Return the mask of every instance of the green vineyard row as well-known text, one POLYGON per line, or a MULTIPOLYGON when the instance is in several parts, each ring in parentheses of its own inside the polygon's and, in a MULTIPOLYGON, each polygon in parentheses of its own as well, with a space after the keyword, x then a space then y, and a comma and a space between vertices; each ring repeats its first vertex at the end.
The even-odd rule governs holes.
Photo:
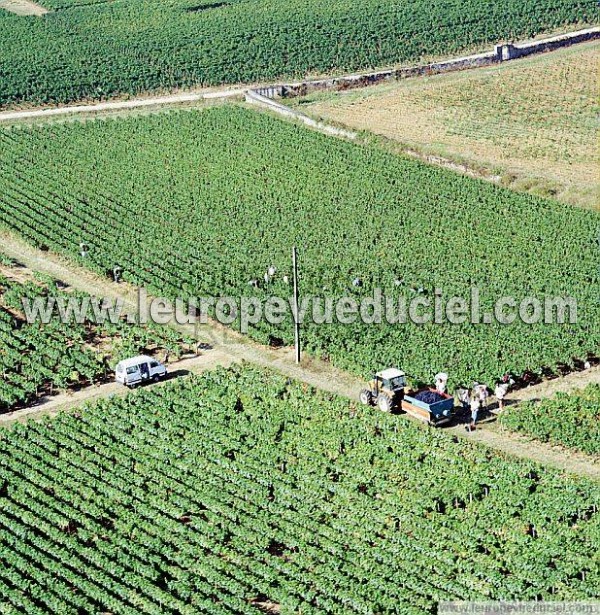
POLYGON ((532 402, 521 404, 516 408, 509 407, 499 418, 503 427, 523 433, 538 440, 564 446, 585 452, 592 455, 600 455, 600 385, 591 385, 582 391, 570 394, 559 393, 555 398, 538 402, 532 402))
POLYGON ((447 55, 501 40, 528 37, 574 24, 597 22, 596 0, 507 0, 498 4, 483 0, 340 0, 332 2, 321 0, 230 0, 200 2, 196 0, 145 0, 95 1, 40 0, 51 12, 38 19, 20 17, 0 9, 0 106, 20 102, 55 103, 193 86, 271 80, 275 78, 358 70, 447 55))
MULTIPOLYGON (((230 295, 289 296, 290 250, 296 244, 300 252, 301 296, 365 298, 379 288, 395 302, 400 296, 410 302, 419 292, 431 299, 436 289, 469 300, 472 286, 480 288, 482 311, 489 311, 500 297, 574 297, 578 302, 577 324, 459 324, 305 324, 302 330, 303 344, 308 351, 365 377, 380 366, 397 365, 426 383, 441 369, 450 372, 453 384, 478 380, 490 383, 507 371, 518 374, 582 360, 600 348, 600 305, 596 299, 599 280, 597 239, 600 220, 598 213, 563 208, 557 203, 519 194, 365 146, 345 143, 236 106, 139 118, 0 131, 0 222, 36 245, 64 253, 104 275, 118 264, 128 280, 169 298, 230 295), (253 289, 248 281, 260 279, 272 265, 278 273, 268 287, 253 289), (79 256, 81 242, 90 248, 85 259, 79 256), (358 277, 363 287, 352 286, 358 277)), ((261 322, 249 331, 259 342, 294 342, 290 315, 280 326, 261 322)))
POLYGON ((0 588, 6 612, 107 612, 132 614, 257 613, 256 603, 269 601, 288 613, 403 613, 419 615, 435 612, 437 600, 451 599, 589 600, 598 596, 599 485, 538 468, 535 464, 511 460, 395 417, 369 411, 359 413, 342 400, 308 392, 305 387, 257 369, 238 368, 234 371, 222 370, 85 407, 75 414, 20 426, 0 434, 0 588))

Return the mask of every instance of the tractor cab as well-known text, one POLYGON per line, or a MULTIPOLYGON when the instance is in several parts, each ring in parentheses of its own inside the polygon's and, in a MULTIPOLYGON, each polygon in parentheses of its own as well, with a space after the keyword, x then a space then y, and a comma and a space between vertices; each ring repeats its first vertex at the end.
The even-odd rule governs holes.
POLYGON ((406 387, 406 380, 405 373, 396 369, 389 369, 375 374, 374 378, 379 387, 389 391, 398 392, 406 387))
POLYGON ((404 390, 406 386, 406 378, 405 373, 397 369, 392 368, 376 373, 367 388, 363 389, 360 394, 360 402, 366 405, 376 405, 382 410, 386 412, 392 412, 400 407, 404 394, 404 390))

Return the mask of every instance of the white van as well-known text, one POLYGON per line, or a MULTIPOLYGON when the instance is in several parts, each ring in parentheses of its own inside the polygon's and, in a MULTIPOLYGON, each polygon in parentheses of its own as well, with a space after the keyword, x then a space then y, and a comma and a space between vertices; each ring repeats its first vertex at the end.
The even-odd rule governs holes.
POLYGON ((159 361, 150 357, 141 355, 136 357, 121 361, 117 365, 115 370, 116 374, 115 378, 116 382, 132 387, 143 382, 156 381, 165 377, 167 373, 166 367, 159 361))

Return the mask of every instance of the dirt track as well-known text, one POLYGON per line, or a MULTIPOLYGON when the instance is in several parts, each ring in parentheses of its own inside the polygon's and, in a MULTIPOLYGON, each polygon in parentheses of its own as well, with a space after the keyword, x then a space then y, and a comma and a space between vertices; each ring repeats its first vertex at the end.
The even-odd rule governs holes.
MULTIPOLYGON (((213 99, 225 99, 235 97, 243 97, 248 93, 256 94, 260 91, 296 87, 303 84, 281 82, 273 84, 240 84, 230 87, 182 91, 158 96, 140 96, 127 100, 113 100, 102 102, 46 108, 32 108, 21 110, 0 112, 0 122, 18 122, 24 120, 35 120, 63 116, 133 110, 146 107, 157 107, 197 102, 213 99)), ((336 81, 357 82, 370 81, 365 77, 376 75, 383 71, 367 72, 336 77, 324 76, 320 78, 308 79, 304 84, 313 84, 323 82, 335 84, 336 81)), ((0 0, 0 7, 17 13, 17 6, 22 11, 28 10, 37 12, 23 13, 19 14, 42 14, 48 11, 42 7, 28 0, 0 0)), ((587 28, 577 32, 563 33, 546 40, 553 40, 557 38, 594 31, 597 36, 599 28, 587 28)), ((322 124, 321 130, 333 134, 341 129, 322 124)), ((465 58, 452 57, 442 63, 464 60, 465 58)))
POLYGON ((0 0, 0 8, 20 16, 28 16, 33 15, 38 17, 47 14, 49 10, 35 3, 28 0, 0 0))
POLYGON ((154 97, 144 97, 128 100, 117 100, 91 104, 69 105, 53 108, 29 109, 18 111, 8 111, 0 112, 0 122, 18 122, 24 120, 41 120, 76 115, 124 111, 189 103, 193 103, 211 100, 242 97, 246 90, 237 88, 226 88, 219 90, 203 90, 191 92, 186 92, 154 97))
MULTIPOLYGON (((295 365, 293 349, 273 349, 256 344, 237 333, 218 325, 203 325, 196 329, 192 325, 184 326, 173 324, 175 328, 188 335, 195 335, 211 347, 201 357, 172 365, 172 369, 183 374, 187 372, 198 373, 214 367, 244 361, 276 370, 316 388, 354 400, 363 383, 355 377, 317 359, 305 358, 302 365, 295 365)), ((126 313, 136 313, 136 288, 125 283, 116 284, 54 254, 37 250, 11 234, 0 230, 0 244, 4 253, 31 269, 45 273, 81 291, 94 295, 123 300, 126 313)), ((471 439, 501 452, 532 460, 568 472, 600 480, 600 460, 536 442, 531 442, 517 435, 500 432, 494 423, 483 424, 475 433, 467 434, 461 425, 447 430, 458 437, 471 439)), ((0 416, 0 423, 9 424, 13 422, 55 413, 92 400, 116 394, 126 394, 127 390, 112 383, 82 390, 70 396, 55 397, 31 408, 0 416)), ((547 397, 558 391, 566 391, 600 381, 600 367, 544 383, 509 396, 514 401, 547 397)), ((402 416, 398 420, 411 420, 402 416)))
MULTIPOLYGON (((0 425, 10 425, 16 422, 23 422, 31 418, 38 418, 55 415, 59 412, 71 409, 102 398, 127 395, 130 391, 125 387, 117 383, 108 383, 100 385, 86 387, 74 392, 69 392, 42 399, 29 407, 0 415, 0 425)), ((219 367, 228 367, 234 362, 233 358, 225 353, 213 349, 194 358, 180 360, 169 365, 169 376, 165 382, 171 379, 187 375, 191 373, 199 373, 219 367)), ((160 383, 152 386, 160 386, 165 383, 160 383)))

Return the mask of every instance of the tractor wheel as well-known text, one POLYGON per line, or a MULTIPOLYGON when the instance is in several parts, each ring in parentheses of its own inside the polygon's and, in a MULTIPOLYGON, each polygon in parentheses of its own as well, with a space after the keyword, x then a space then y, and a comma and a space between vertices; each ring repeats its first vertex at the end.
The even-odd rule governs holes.
POLYGON ((371 406, 373 405, 373 396, 372 392, 368 389, 363 389, 360 393, 359 398, 360 402, 364 405, 371 406))
POLYGON ((394 405, 392 401, 388 396, 384 395, 380 395, 377 400, 377 404, 380 410, 387 413, 391 413, 394 409, 394 405))

